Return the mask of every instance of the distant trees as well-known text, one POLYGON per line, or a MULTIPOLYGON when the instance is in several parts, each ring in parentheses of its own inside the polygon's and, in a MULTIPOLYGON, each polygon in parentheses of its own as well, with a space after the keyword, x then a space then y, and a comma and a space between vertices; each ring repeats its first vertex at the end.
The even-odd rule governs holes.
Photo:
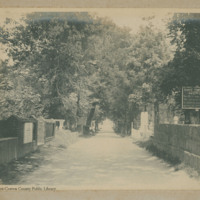
POLYGON ((148 25, 141 28, 137 34, 131 35, 130 30, 118 27, 109 20, 92 16, 87 13, 32 13, 19 23, 7 19, 5 26, 1 27, 1 43, 5 44, 9 59, 12 59, 13 64, 9 64, 8 60, 1 63, 0 74, 1 78, 0 83, 1 97, 0 106, 2 119, 14 113, 22 116, 39 115, 55 118, 64 118, 71 124, 75 124, 80 117, 88 117, 88 124, 93 119, 98 122, 106 116, 110 117, 116 124, 116 131, 126 134, 130 134, 130 124, 140 111, 141 107, 146 111, 146 106, 150 103, 155 105, 168 99, 169 95, 183 84, 199 84, 198 49, 197 41, 199 37, 198 19, 194 24, 190 22, 185 25, 187 20, 181 22, 182 16, 171 22, 169 33, 159 30, 149 21, 148 25), (95 110, 91 110, 95 102, 99 102, 95 110), (192 65, 192 70, 187 67, 192 65))
POLYGON ((120 77, 117 79, 121 85, 115 89, 113 96, 117 99, 110 105, 115 105, 115 110, 113 107, 113 111, 118 114, 114 115, 121 122, 118 122, 120 129, 123 125, 124 130, 120 130, 126 134, 130 134, 130 123, 140 112, 142 106, 144 112, 149 103, 157 105, 157 103, 164 100, 163 94, 159 86, 162 81, 162 73, 164 68, 173 58, 173 47, 170 42, 167 38, 167 33, 159 31, 150 23, 145 27, 141 27, 140 31, 135 35, 131 39, 130 45, 126 51, 126 61, 124 67, 123 72, 120 72, 120 77), (121 116, 121 120, 116 116, 121 116))

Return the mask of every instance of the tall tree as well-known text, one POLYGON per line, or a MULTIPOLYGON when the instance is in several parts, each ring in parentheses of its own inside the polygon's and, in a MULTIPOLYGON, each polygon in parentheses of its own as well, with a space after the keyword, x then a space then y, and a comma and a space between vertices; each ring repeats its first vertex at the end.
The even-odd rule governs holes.
MULTIPOLYGON (((173 99, 173 109, 177 112, 183 112, 181 109, 181 92, 183 86, 199 86, 200 84, 199 76, 200 72, 199 61, 200 63, 200 55, 199 57, 200 48, 198 44, 200 41, 200 14, 196 13, 180 13, 176 14, 175 13, 173 18, 169 24, 170 32, 170 36, 172 39, 172 43, 176 45, 176 49, 174 59, 167 65, 165 69, 165 73, 163 73, 163 79, 160 85, 164 95, 169 97, 169 99, 173 99)), ((188 118, 188 114, 193 111, 188 111, 190 112, 185 112, 186 118, 188 118)))
MULTIPOLYGON (((86 66, 83 65, 84 49, 84 43, 89 35, 90 26, 94 26, 92 20, 87 13, 35 13, 29 15, 25 18, 24 23, 16 24, 11 31, 5 28, 1 29, 2 41, 7 47, 8 55, 13 58, 14 66, 18 72, 26 74, 28 75, 24 77, 24 81, 38 93, 41 97, 44 108, 43 113, 50 117, 63 117, 69 113, 70 113, 71 117, 76 117, 77 110, 76 103, 77 96, 83 95, 79 102, 80 104, 79 109, 88 110, 84 108, 87 100, 82 98, 88 98, 89 93, 86 85, 87 73, 86 66)), ((10 24, 9 19, 6 23, 10 24)))
POLYGON ((170 31, 170 35, 173 40, 172 41, 177 47, 174 58, 167 67, 168 69, 167 73, 165 73, 164 81, 163 82, 162 87, 166 94, 168 94, 172 91, 177 89, 178 91, 183 86, 195 86, 200 84, 199 79, 200 68, 199 67, 199 61, 200 57, 199 56, 200 48, 198 44, 200 40, 199 31, 200 33, 200 15, 194 13, 188 14, 184 13, 182 14, 175 14, 173 19, 169 25, 170 31))

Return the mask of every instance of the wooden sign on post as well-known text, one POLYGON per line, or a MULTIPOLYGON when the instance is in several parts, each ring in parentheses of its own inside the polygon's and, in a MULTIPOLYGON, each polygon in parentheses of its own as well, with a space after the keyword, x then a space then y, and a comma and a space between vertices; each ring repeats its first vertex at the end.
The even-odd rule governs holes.
POLYGON ((193 109, 197 110, 200 109, 200 87, 182 87, 182 109, 193 109))

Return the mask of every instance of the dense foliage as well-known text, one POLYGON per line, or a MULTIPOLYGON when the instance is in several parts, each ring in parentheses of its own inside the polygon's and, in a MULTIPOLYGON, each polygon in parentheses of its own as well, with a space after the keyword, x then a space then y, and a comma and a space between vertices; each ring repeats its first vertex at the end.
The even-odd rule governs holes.
POLYGON ((196 13, 179 13, 174 15, 172 20, 170 21, 169 26, 170 33, 169 36, 172 40, 171 39, 172 44, 176 46, 176 50, 174 53, 174 59, 166 65, 163 69, 163 80, 160 85, 161 90, 164 95, 169 97, 167 99, 173 110, 179 115, 185 112, 185 116, 189 112, 192 114, 193 111, 184 111, 181 108, 181 94, 183 86, 189 86, 191 87, 200 86, 200 81, 199 77, 200 73, 200 69, 199 65, 200 59, 199 55, 200 49, 199 45, 200 39, 200 14, 196 13))
POLYGON ((91 118, 98 122, 108 116, 115 122, 117 131, 129 134, 130 124, 141 110, 146 110, 146 105, 165 101, 170 95, 184 84, 191 85, 199 85, 199 48, 198 44, 199 34, 199 20, 190 21, 182 16, 174 18, 169 26, 170 32, 157 29, 150 21, 133 36, 127 28, 120 28, 107 19, 101 18, 85 13, 33 13, 26 16, 26 18, 18 22, 7 19, 4 26, 0 28, 1 34, 0 42, 4 45, 8 55, 8 59, 1 63, 0 74, 0 102, 1 118, 6 118, 12 114, 16 114, 25 117, 32 115, 54 118, 64 118, 71 124, 75 124, 81 119, 89 116, 94 105, 96 109, 91 118))

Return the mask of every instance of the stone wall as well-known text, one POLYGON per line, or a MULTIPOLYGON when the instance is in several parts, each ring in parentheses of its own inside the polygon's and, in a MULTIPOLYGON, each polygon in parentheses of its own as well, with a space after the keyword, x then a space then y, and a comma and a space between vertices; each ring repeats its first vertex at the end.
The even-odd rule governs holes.
POLYGON ((45 123, 43 118, 39 118, 37 121, 37 136, 36 141, 37 139, 37 145, 39 146, 44 144, 45 142, 45 123))
POLYGON ((200 171, 200 125, 188 125, 168 124, 160 124, 155 127, 154 133, 154 137, 153 141, 155 146, 159 149, 166 152, 167 153, 174 157, 178 158, 183 162, 199 171, 200 171))
POLYGON ((14 159, 18 159, 24 157, 25 155, 34 151, 38 148, 38 146, 43 144, 47 142, 55 137, 55 122, 52 120, 45 120, 41 118, 37 119, 39 120, 33 119, 23 119, 16 116, 12 116, 6 120, 1 120, 0 123, 0 164, 3 164, 9 162, 14 159))
POLYGON ((16 138, 0 138, 0 164, 4 164, 9 162, 15 159, 17 159, 17 155, 18 139, 16 138))

